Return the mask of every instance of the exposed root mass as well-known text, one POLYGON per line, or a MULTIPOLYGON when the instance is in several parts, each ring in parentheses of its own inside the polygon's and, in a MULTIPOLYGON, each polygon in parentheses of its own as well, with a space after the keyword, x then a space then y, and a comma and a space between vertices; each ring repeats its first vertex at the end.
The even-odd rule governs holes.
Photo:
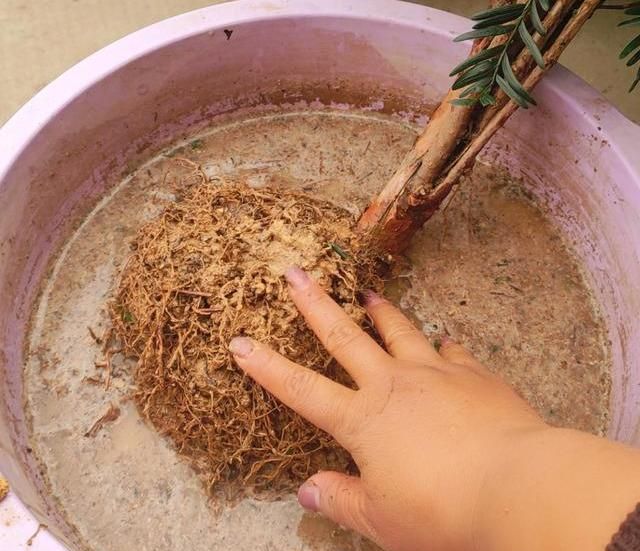
POLYGON ((211 492, 221 490, 229 497, 251 494, 266 497, 286 492, 319 469, 349 470, 350 457, 335 441, 288 409, 248 378, 236 367, 226 347, 233 336, 246 335, 267 343, 286 356, 346 384, 353 384, 343 370, 332 360, 309 329, 290 300, 282 275, 288 266, 298 265, 310 272, 359 324, 367 323, 356 297, 359 289, 381 287, 376 259, 354 234, 355 218, 339 207, 296 192, 280 189, 253 190, 243 186, 219 185, 205 182, 193 185, 185 195, 141 229, 132 245, 133 253, 124 267, 116 295, 109 306, 115 337, 121 341, 126 354, 137 359, 135 400, 142 413, 161 433, 171 438, 180 453, 191 461, 211 492))

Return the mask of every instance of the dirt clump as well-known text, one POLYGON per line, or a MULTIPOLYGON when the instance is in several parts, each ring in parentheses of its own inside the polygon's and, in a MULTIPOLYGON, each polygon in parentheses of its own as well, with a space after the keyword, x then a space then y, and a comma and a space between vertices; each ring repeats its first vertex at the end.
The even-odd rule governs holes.
POLYGON ((357 299, 358 291, 367 288, 382 289, 378 259, 354 234, 355 218, 342 208, 301 193, 278 188, 253 189, 241 185, 219 184, 203 181, 192 186, 157 218, 143 226, 132 244, 132 253, 125 265, 114 297, 108 305, 115 339, 121 343, 126 356, 136 359, 134 400, 142 413, 160 432, 171 439, 179 452, 191 462, 210 492, 235 498, 245 495, 272 497, 292 489, 307 477, 321 469, 348 470, 352 459, 334 440, 277 401, 240 371, 227 350, 233 336, 247 335, 269 344, 287 357, 346 384, 353 385, 347 374, 328 355, 289 299, 283 272, 293 264, 308 270, 357 323, 367 326, 366 316, 357 299))
POLYGON ((7 481, 1 476, 0 477, 0 501, 3 501, 7 496, 9 492, 9 485, 7 481))

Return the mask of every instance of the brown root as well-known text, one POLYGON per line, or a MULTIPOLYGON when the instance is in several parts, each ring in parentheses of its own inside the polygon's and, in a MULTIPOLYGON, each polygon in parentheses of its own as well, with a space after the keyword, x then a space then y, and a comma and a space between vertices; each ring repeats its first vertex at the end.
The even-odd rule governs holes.
POLYGON ((260 189, 200 182, 140 231, 132 246, 133 253, 124 267, 116 295, 109 307, 115 337, 122 342, 126 356, 137 358, 135 401, 142 413, 191 463, 211 491, 221 490, 230 498, 251 494, 267 498, 289 490, 320 469, 347 470, 351 458, 333 439, 298 416, 249 379, 236 366, 227 349, 232 337, 245 334, 268 344, 286 356, 347 385, 354 385, 345 372, 329 357, 289 299, 282 275, 288 266, 297 265, 309 271, 360 325, 367 321, 357 299, 358 288, 381 288, 382 281, 376 274, 376 258, 354 233, 355 219, 343 209, 296 192, 279 189, 260 189))
POLYGON ((88 431, 83 436, 94 438, 106 424, 111 423, 117 420, 120 416, 121 411, 119 407, 110 404, 109 408, 107 410, 101 417, 96 420, 88 431))

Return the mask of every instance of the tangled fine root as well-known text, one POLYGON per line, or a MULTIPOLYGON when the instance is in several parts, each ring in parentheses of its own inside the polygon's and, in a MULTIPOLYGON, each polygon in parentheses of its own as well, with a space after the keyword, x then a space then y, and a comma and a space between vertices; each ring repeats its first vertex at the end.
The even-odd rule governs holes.
POLYGON ((347 374, 330 358, 290 301, 282 274, 291 264, 308 270, 357 323, 366 325, 366 317, 356 298, 358 289, 381 287, 376 256, 357 240, 354 217, 341 208, 300 193, 283 189, 257 189, 203 182, 193 186, 157 218, 143 226, 132 244, 132 253, 122 271, 120 282, 109 308, 114 334, 121 341, 127 356, 137 359, 134 398, 142 414, 163 434, 171 438, 180 454, 189 460, 212 493, 233 499, 245 495, 273 497, 290 490, 313 473, 323 469, 350 470, 351 458, 331 437, 314 427, 267 393, 238 369, 227 349, 232 337, 244 334, 266 343, 294 361, 310 367, 344 384, 353 385, 347 374))

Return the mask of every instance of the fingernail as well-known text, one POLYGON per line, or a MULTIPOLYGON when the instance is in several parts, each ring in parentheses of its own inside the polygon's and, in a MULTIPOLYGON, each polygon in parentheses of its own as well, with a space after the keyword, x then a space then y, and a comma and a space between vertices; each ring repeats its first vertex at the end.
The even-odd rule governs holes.
POLYGON ((361 292, 362 301, 365 306, 375 306, 384 302, 384 299, 378 295, 375 291, 368 289, 361 292))
POLYGON ((305 287, 310 283, 310 279, 306 272, 300 268, 296 266, 292 266, 286 270, 284 275, 288 283, 295 289, 301 289, 305 287))
POLYGON ((304 508, 310 511, 317 512, 320 508, 320 489, 313 481, 307 481, 299 488, 298 497, 299 504, 304 508))
POLYGON ((254 344, 251 338, 244 337, 236 337, 230 341, 229 345, 229 349, 233 355, 242 358, 249 356, 252 352, 254 348, 254 344))

